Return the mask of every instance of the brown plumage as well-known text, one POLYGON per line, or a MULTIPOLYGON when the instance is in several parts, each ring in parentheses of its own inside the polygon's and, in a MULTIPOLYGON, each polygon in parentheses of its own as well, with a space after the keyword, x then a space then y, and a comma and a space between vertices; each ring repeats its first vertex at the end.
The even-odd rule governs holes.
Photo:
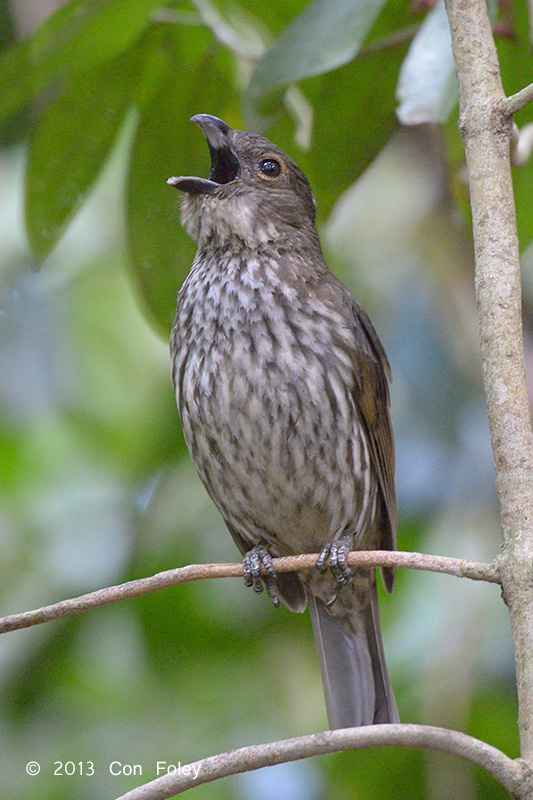
MULTIPOLYGON (((199 246, 192 268, 180 292, 171 340, 172 369, 177 402, 188 447, 199 474, 245 559, 246 581, 260 591, 262 565, 271 568, 270 557, 320 551, 322 569, 267 577, 265 584, 276 603, 278 593, 291 610, 302 611, 309 602, 322 672, 330 727, 345 727, 399 719, 383 656, 374 569, 348 570, 344 556, 349 549, 395 549, 396 529, 393 441, 389 414, 388 363, 380 341, 366 313, 325 265, 316 229, 314 200, 306 176, 289 157, 262 136, 232 129, 216 117, 202 114, 192 118, 204 131, 213 161, 209 179, 179 177, 168 182, 185 193, 181 220, 199 246)), ((394 573, 383 569, 385 587, 392 592, 394 573)))

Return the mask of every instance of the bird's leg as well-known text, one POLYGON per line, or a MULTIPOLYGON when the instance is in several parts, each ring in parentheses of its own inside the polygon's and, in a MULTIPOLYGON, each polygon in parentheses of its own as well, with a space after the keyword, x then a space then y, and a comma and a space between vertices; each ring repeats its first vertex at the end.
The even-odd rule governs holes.
POLYGON ((354 571, 346 564, 346 555, 353 547, 353 534, 346 534, 341 537, 323 546, 316 563, 316 567, 320 572, 324 572, 330 566, 339 587, 352 584, 354 577, 354 571))
POLYGON ((244 582, 247 587, 253 587, 254 591, 258 594, 262 593, 265 586, 267 593, 276 608, 280 603, 277 588, 276 573, 272 562, 272 558, 264 545, 259 544, 255 546, 245 554, 243 561, 244 573, 244 582), (262 572, 263 568, 266 570, 267 574, 263 577, 262 572))

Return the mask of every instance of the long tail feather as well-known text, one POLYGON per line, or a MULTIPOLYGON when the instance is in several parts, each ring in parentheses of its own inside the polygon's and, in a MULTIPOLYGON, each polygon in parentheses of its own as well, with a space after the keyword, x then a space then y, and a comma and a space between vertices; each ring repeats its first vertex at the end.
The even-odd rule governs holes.
POLYGON ((319 599, 308 593, 308 599, 316 644, 321 668, 329 725, 331 729, 400 721, 385 662, 381 633, 376 588, 374 584, 371 604, 366 608, 352 609, 347 619, 350 626, 341 626, 339 619, 330 613, 319 599))

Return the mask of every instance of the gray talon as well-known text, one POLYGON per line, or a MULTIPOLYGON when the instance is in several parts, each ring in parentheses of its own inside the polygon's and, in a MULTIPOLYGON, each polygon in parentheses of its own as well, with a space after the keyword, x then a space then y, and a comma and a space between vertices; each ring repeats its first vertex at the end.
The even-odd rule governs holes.
POLYGON ((327 543, 322 549, 318 557, 316 564, 316 569, 320 572, 325 572, 328 566, 328 560, 331 548, 331 543, 327 543))
POLYGON ((275 569, 272 562, 272 558, 265 547, 262 545, 257 545, 246 553, 243 560, 244 574, 244 582, 247 587, 253 587, 255 594, 261 594, 265 588, 275 607, 279 607, 279 599, 277 590, 275 569), (262 575, 263 567, 269 575, 265 576, 262 575))
POLYGON ((330 567, 337 582, 340 587, 351 584, 354 579, 354 571, 346 564, 346 556, 353 546, 353 536, 349 535, 345 535, 338 539, 326 544, 322 549, 316 564, 316 568, 321 572, 330 567))

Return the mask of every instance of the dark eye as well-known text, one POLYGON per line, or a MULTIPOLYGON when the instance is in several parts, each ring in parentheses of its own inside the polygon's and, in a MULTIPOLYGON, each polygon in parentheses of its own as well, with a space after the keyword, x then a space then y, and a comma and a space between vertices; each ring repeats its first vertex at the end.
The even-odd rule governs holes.
POLYGON ((263 175, 269 178, 278 178, 282 171, 281 165, 276 159, 272 158, 267 158, 260 162, 260 169, 263 175))

